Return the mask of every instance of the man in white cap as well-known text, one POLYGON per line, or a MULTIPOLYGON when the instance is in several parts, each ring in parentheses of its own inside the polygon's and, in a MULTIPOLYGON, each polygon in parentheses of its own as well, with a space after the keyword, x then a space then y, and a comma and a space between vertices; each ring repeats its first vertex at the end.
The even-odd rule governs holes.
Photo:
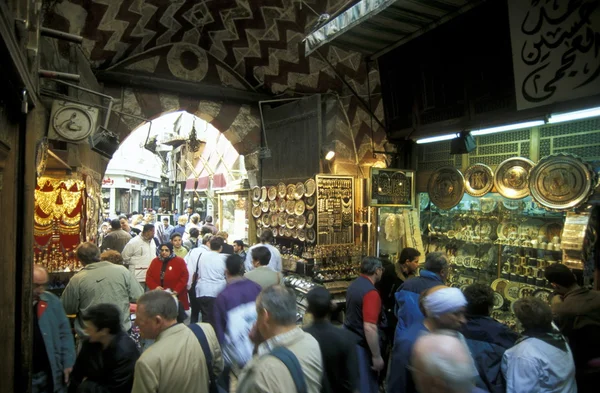
POLYGON ((460 289, 443 286, 435 286, 421 293, 419 300, 419 306, 426 317, 422 322, 415 323, 396 337, 393 349, 388 376, 387 393, 413 393, 417 392, 411 373, 407 371, 407 367, 411 366, 410 360, 414 345, 418 338, 425 334, 442 330, 449 330, 458 331, 466 322, 465 313, 467 301, 460 289))

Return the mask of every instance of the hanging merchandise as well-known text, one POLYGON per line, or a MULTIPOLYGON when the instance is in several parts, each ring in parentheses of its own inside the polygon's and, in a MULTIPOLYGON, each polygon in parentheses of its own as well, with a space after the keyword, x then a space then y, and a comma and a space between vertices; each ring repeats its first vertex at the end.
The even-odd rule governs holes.
POLYGON ((421 235, 420 222, 419 218, 419 214, 417 210, 404 210, 402 213, 404 223, 405 233, 405 243, 406 247, 415 248, 420 252, 419 262, 422 263, 425 261, 425 252, 421 235))
POLYGON ((464 179, 462 173, 457 169, 453 167, 442 167, 434 172, 431 176, 428 183, 428 193, 431 201, 439 208, 444 210, 449 209, 457 205, 461 200, 465 191, 464 179))
POLYGON ((529 189, 527 180, 529 172, 534 165, 533 161, 522 157, 512 157, 500 163, 496 169, 494 180, 494 184, 499 194, 509 199, 521 199, 529 195, 529 189))
POLYGON ((464 173, 465 183, 465 189, 468 194, 476 197, 480 197, 486 194, 492 190, 494 183, 494 174, 491 168, 484 164, 478 163, 470 166, 464 173))

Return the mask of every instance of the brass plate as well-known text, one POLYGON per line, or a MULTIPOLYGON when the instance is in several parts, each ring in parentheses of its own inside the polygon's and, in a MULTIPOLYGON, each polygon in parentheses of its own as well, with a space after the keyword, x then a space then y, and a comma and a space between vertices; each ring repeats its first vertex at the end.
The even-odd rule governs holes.
POLYGON ((286 227, 289 229, 291 229, 295 227, 296 225, 296 217, 293 215, 288 215, 286 218, 286 227))
POLYGON ((278 204, 276 200, 271 200, 269 203, 269 211, 272 212, 277 212, 279 207, 278 208, 278 204))
POLYGON ((279 213, 270 213, 271 217, 271 219, 270 224, 271 222, 271 228, 273 229, 278 226, 279 218, 279 213))
POLYGON ((260 190, 261 192, 260 201, 263 202, 267 200, 268 194, 267 188, 264 185, 260 190))
POLYGON ((253 201, 259 201, 261 194, 261 190, 258 186, 254 186, 252 190, 252 197, 253 201))
POLYGON ((307 228, 311 228, 314 226, 315 222, 315 215, 314 211, 311 210, 307 212, 306 219, 306 226, 307 228))
POLYGON ((560 153, 542 158, 531 170, 529 174, 529 186, 531 195, 535 202, 548 210, 562 211, 578 207, 587 201, 593 192, 597 180, 594 171, 580 158, 571 154, 560 153))
POLYGON ((305 195, 306 197, 310 197, 314 195, 316 191, 316 183, 314 179, 309 179, 304 183, 305 191, 305 195))
POLYGON ((285 228, 284 231, 284 236, 287 237, 291 237, 291 230, 287 228, 285 228))
POLYGON ((497 292, 493 292, 494 299, 493 304, 493 309, 501 309, 504 303, 504 299, 501 294, 497 292))
POLYGON ((261 213, 261 209, 260 206, 253 206, 252 209, 252 215, 255 219, 256 218, 260 217, 261 213))
POLYGON ((286 223, 287 214, 285 213, 280 213, 278 217, 278 223, 280 227, 284 227, 286 223))
POLYGON ((263 224, 263 219, 262 217, 258 217, 256 220, 256 226, 257 230, 258 228, 262 228, 263 224))
POLYGON ((298 200, 295 204, 294 212, 297 216, 301 216, 304 213, 305 209, 305 204, 302 200, 298 200))
POLYGON ((263 225, 265 228, 270 227, 271 223, 271 217, 269 213, 267 213, 263 215, 262 218, 263 225))
POLYGON ((252 202, 253 206, 257 206, 260 207, 260 201, 256 200, 253 200, 252 202))
POLYGON ((312 209, 315 207, 316 203, 316 198, 313 194, 312 196, 307 197, 305 202, 307 210, 308 209, 312 209))
POLYGON ((305 227, 306 223, 306 217, 303 215, 301 215, 297 217, 296 222, 296 226, 298 229, 302 229, 305 227))
POLYGON ((491 168, 484 164, 477 163, 477 164, 472 165, 464 172, 465 184, 465 190, 470 196, 480 197, 490 192, 494 184, 494 174, 491 168))
POLYGON ((286 188, 286 198, 289 200, 293 200, 294 198, 295 189, 295 185, 293 184, 289 184, 286 188))
POLYGON ((279 198, 283 198, 285 197, 287 192, 286 190, 286 186, 283 182, 279 182, 277 186, 277 195, 279 198))
POLYGON ((285 212, 286 208, 286 203, 288 202, 284 199, 280 199, 278 202, 278 208, 279 212, 285 212))
POLYGON ((304 197, 305 191, 304 183, 300 182, 295 185, 294 199, 299 200, 304 197))
POLYGON ((269 203, 268 201, 265 201, 261 202, 261 211, 264 213, 268 212, 269 208, 269 203))
POLYGON ((316 234, 314 228, 308 228, 306 234, 306 238, 309 243, 314 243, 316 239, 316 234))
POLYGON ((277 196, 277 189, 275 186, 271 186, 268 188, 267 195, 269 200, 274 201, 277 196))
POLYGON ((509 282, 504 289, 504 297, 512 302, 516 301, 519 297, 520 286, 519 283, 513 282, 509 282))
POLYGON ((450 209, 458 204, 463 197, 465 188, 463 175, 459 170, 453 167, 442 167, 434 172, 431 176, 428 183, 428 192, 431 201, 439 208, 443 210, 450 209))
POLYGON ((298 229, 294 228, 290 230, 291 232, 291 237, 296 238, 297 238, 297 230, 298 229))
POLYGON ((294 214, 295 206, 295 201, 293 200, 288 200, 286 203, 286 213, 290 214, 290 215, 294 214))
POLYGON ((529 172, 534 165, 533 161, 522 157, 513 157, 502 162, 496 169, 494 180, 494 184, 498 193, 509 199, 521 199, 529 195, 528 181, 527 181, 529 172))
POLYGON ((275 237, 279 236, 278 235, 278 229, 275 227, 271 228, 274 238, 275 237))
POLYGON ((306 239, 306 231, 303 229, 299 229, 297 232, 297 238, 301 241, 305 241, 306 239))

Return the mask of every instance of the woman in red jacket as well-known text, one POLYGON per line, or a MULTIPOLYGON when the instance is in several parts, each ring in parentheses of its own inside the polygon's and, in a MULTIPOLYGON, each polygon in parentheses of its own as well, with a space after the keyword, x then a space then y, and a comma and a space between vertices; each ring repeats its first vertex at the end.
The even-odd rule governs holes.
MULTIPOLYGON (((150 290, 158 289, 163 290, 168 289, 177 294, 178 300, 182 310, 182 307, 188 315, 189 305, 187 289, 187 285, 189 274, 185 260, 177 256, 173 252, 173 245, 170 243, 164 243, 159 248, 159 257, 154 258, 147 271, 146 278, 146 284, 150 290)), ((178 319, 182 319, 181 315, 178 319)))

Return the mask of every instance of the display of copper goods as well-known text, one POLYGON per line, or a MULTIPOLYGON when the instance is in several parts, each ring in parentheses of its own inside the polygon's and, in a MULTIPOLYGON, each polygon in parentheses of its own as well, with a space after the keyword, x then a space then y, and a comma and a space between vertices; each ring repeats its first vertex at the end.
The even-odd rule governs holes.
POLYGON ((464 179, 462 173, 457 169, 453 167, 442 167, 434 172, 430 177, 427 188, 430 200, 439 208, 445 210, 450 209, 458 204, 463 197, 465 189, 464 179))
POLYGON ((494 180, 494 184, 498 193, 507 198, 512 199, 521 199, 529 195, 528 176, 531 169, 534 165, 533 161, 522 157, 512 157, 502 162, 496 169, 494 180))

